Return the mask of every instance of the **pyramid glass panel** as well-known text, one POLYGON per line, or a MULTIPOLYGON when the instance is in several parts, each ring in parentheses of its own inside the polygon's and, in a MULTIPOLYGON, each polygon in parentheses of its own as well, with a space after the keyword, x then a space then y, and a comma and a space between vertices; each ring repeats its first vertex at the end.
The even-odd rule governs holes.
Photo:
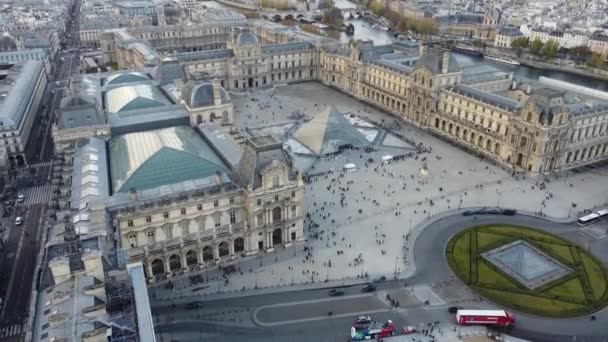
POLYGON ((571 269, 556 260, 550 256, 524 241, 520 240, 494 249, 481 254, 485 259, 494 265, 499 269, 518 281, 523 285, 531 289, 537 288, 563 276, 570 273, 571 269))

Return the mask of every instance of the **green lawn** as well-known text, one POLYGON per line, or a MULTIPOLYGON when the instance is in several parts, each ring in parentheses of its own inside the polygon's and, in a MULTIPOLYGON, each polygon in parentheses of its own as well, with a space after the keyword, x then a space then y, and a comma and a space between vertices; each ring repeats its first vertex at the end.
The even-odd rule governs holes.
POLYGON ((592 258, 586 254, 580 253, 581 260, 590 283, 592 288, 593 295, 596 300, 605 300, 608 295, 606 292, 607 281, 605 280, 608 278, 606 273, 606 269, 597 262, 592 258))
POLYGON ((488 250, 490 250, 510 242, 514 240, 514 238, 508 236, 497 234, 479 231, 477 233, 477 246, 478 250, 482 252, 488 250))
POLYGON ((469 254, 470 246, 470 233, 468 232, 464 234, 459 239, 454 241, 453 245, 452 258, 450 259, 454 264, 452 267, 458 270, 459 276, 465 283, 469 284, 470 280, 470 252, 469 254))
POLYGON ((558 296, 566 300, 580 303, 584 305, 585 298, 582 284, 579 277, 574 277, 557 285, 543 292, 545 294, 548 296, 558 296))
POLYGON ((494 302, 503 306, 534 314, 552 317, 574 317, 594 312, 608 304, 608 271, 598 260, 576 245, 555 235, 531 228, 512 226, 495 225, 474 227, 456 234, 448 243, 446 254, 449 266, 460 279, 479 293, 494 302), (480 254, 486 251, 517 240, 524 240, 573 269, 573 273, 540 288, 531 290, 485 260, 480 254), (585 289, 590 289, 585 296, 585 289))
POLYGON ((511 280, 508 276, 504 275, 497 271, 489 264, 483 260, 477 263, 478 271, 478 281, 475 286, 480 286, 506 290, 521 290, 517 283, 511 280))

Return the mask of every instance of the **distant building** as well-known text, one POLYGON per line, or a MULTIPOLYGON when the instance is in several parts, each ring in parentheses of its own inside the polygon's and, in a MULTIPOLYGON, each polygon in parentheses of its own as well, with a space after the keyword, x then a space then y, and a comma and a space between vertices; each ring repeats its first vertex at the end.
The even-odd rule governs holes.
POLYGON ((589 40, 588 45, 589 49, 593 52, 601 55, 605 58, 608 57, 608 35, 603 34, 598 32, 593 34, 589 40))
POLYGON ((571 48, 582 46, 587 46, 589 38, 586 34, 582 33, 567 32, 554 30, 549 30, 538 28, 532 28, 525 31, 521 31, 532 41, 539 39, 541 42, 546 43, 551 40, 557 43, 559 47, 570 49, 571 48))
POLYGON ((524 37, 523 33, 517 27, 511 26, 500 26, 497 31, 494 42, 495 46, 503 48, 510 48, 513 41, 518 38, 524 37))
POLYGON ((34 60, 0 65, 0 142, 8 153, 8 159, 12 167, 19 167, 27 164, 25 153, 34 121, 37 116, 43 93, 47 83, 47 76, 43 62, 34 60))

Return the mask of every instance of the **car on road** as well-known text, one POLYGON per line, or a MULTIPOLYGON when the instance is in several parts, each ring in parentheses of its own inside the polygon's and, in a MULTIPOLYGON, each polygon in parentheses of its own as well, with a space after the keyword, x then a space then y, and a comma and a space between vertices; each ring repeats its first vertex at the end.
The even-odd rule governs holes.
POLYGON ((341 290, 333 289, 330 291, 329 292, 329 296, 341 296, 345 294, 345 292, 341 290))
POLYGON ((460 308, 457 306, 452 306, 448 308, 448 313, 452 314, 456 314, 460 308))
POLYGON ((15 219, 15 225, 19 226, 19 225, 23 224, 23 218, 21 216, 17 216, 15 219))
POLYGON ((198 309, 202 308, 203 306, 203 302, 199 301, 194 301, 196 302, 189 302, 186 306, 186 308, 191 310, 198 309))
POLYGON ((501 213, 503 212, 499 209, 487 209, 486 212, 486 214, 497 215, 503 214, 501 213))
POLYGON ((502 209, 502 214, 505 215, 512 216, 516 214, 516 210, 512 209, 502 209))
POLYGON ((370 316, 366 315, 361 315, 357 317, 354 323, 355 323, 355 325, 367 324, 371 322, 372 320, 370 316))
POLYGON ((229 274, 237 272, 237 270, 235 266, 234 265, 230 265, 223 268, 222 269, 224 273, 228 275, 229 274))
POLYGON ((474 211, 466 210, 468 211, 465 211, 461 214, 464 216, 471 216, 475 214, 474 211))
POLYGON ((17 203, 21 203, 24 202, 25 198, 25 194, 20 192, 17 197, 17 203))
POLYGON ((386 277, 384 276, 382 276, 373 280, 374 283, 380 283, 386 281, 386 277))
POLYGON ((372 284, 368 284, 362 288, 362 292, 372 292, 376 291, 376 286, 372 284))

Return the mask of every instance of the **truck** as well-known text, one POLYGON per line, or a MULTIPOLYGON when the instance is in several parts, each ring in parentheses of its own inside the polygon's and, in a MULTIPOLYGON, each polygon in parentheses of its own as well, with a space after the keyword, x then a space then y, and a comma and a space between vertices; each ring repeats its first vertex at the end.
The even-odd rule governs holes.
POLYGON ((513 314, 504 310, 463 310, 461 309, 457 311, 456 316, 457 323, 461 325, 492 325, 507 328, 513 328, 515 324, 515 319, 513 314))

